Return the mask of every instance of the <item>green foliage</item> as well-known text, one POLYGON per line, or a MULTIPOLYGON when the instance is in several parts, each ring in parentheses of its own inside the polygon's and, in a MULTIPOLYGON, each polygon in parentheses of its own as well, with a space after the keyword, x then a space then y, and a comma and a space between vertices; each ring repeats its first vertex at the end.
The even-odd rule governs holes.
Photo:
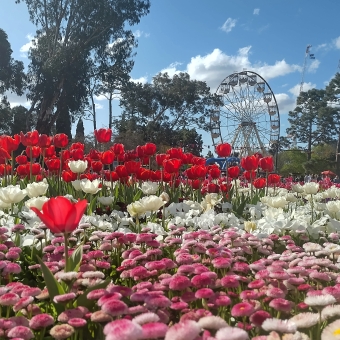
POLYGON ((20 95, 23 93, 24 82, 25 82, 24 66, 22 62, 14 60, 11 56, 13 51, 12 51, 10 43, 8 41, 8 37, 5 31, 0 28, 0 95, 4 94, 8 90, 12 91, 20 95))
POLYGON ((303 151, 297 148, 285 151, 279 153, 278 158, 278 172, 282 175, 287 176, 290 174, 304 174, 305 172, 303 165, 307 160, 307 154, 303 151))
POLYGON ((95 60, 99 65, 98 72, 103 72, 113 64, 112 57, 107 46, 134 36, 127 28, 139 23, 141 17, 149 12, 150 0, 118 0, 114 1, 108 0, 86 1, 71 0, 67 1, 53 0, 47 0, 43 2, 39 0, 19 0, 15 2, 26 2, 31 22, 37 26, 34 45, 29 54, 30 62, 28 76, 29 80, 28 97, 32 103, 29 114, 37 114, 37 123, 36 127, 40 133, 49 133, 61 112, 68 111, 73 116, 83 110, 87 103, 88 93, 87 83, 92 76, 91 69, 91 61, 95 60))
POLYGON ((160 73, 153 78, 153 82, 144 84, 138 83, 131 83, 126 87, 122 89, 122 94, 121 105, 128 120, 133 118, 142 126, 154 125, 167 123, 170 130, 172 131, 184 128, 196 127, 209 130, 209 118, 212 111, 215 107, 221 104, 219 97, 210 93, 210 89, 204 81, 191 80, 188 73, 179 73, 170 78, 167 73, 160 73))

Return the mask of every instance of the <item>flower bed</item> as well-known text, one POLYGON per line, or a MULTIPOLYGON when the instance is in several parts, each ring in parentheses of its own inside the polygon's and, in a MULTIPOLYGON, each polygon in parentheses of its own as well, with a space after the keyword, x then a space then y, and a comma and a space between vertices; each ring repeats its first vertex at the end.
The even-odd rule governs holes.
MULTIPOLYGON (((228 177, 222 177, 218 166, 205 166, 205 160, 185 153, 180 149, 171 149, 165 154, 156 154, 156 147, 150 143, 127 153, 120 143, 84 154, 83 144, 77 143, 66 148, 69 142, 59 135, 53 140, 33 132, 20 137, 0 137, 2 185, 0 193, 0 339, 96 339, 119 340, 156 339, 174 340, 291 339, 338 339, 340 335, 340 281, 339 270, 340 190, 327 179, 319 183, 300 184, 289 181, 282 184, 278 175, 272 173, 272 161, 269 157, 251 156, 241 160, 242 171, 236 166, 228 168, 228 177), (13 154, 20 141, 28 148, 25 153, 15 158, 13 154), (115 159, 122 163, 114 169, 110 166, 115 159), (150 170, 154 159, 159 169, 150 170), (259 166, 266 175, 258 178, 259 166), (57 155, 53 146, 63 149, 57 155)), ((95 132, 99 141, 108 142, 107 130, 95 132)), ((231 148, 223 144, 218 150, 226 157, 231 148)))

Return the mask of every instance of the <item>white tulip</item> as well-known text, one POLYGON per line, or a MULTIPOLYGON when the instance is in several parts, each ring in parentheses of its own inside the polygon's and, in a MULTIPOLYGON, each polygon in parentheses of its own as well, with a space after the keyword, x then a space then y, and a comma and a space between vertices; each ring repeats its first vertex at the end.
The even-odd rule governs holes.
POLYGON ((0 191, 0 199, 4 202, 10 204, 18 203, 24 199, 27 195, 27 194, 26 190, 21 190, 19 185, 16 186, 10 185, 9 186, 1 188, 0 191))
POLYGON ((315 194, 317 193, 319 189, 319 185, 318 183, 310 182, 309 183, 305 183, 303 187, 305 193, 308 194, 315 194))
POLYGON ((162 207, 165 203, 162 198, 159 197, 154 195, 149 195, 151 196, 143 197, 140 201, 140 202, 143 206, 146 212, 147 211, 154 211, 152 212, 158 211, 160 207, 162 207))
POLYGON ((152 195, 156 193, 159 187, 158 183, 149 181, 145 181, 147 182, 143 182, 140 188, 145 195, 152 195))
POLYGON ((140 201, 137 201, 132 203, 128 205, 127 206, 127 210, 131 217, 137 217, 145 213, 145 211, 144 207, 141 203, 140 201))
POLYGON ((107 206, 111 205, 113 203, 114 199, 114 198, 110 196, 109 197, 99 196, 101 197, 97 197, 97 201, 101 204, 107 206))
POLYGON ((86 180, 76 180, 71 182, 72 184, 72 185, 76 191, 81 191, 82 189, 80 185, 81 182, 86 180))
POLYGON ((49 185, 45 182, 43 181, 41 182, 37 182, 29 183, 26 188, 27 193, 30 198, 41 196, 46 194, 47 190, 49 185))
POLYGON ((87 165, 88 165, 87 161, 78 160, 76 161, 69 161, 68 165, 69 165, 70 170, 74 173, 82 173, 87 169, 87 165))
POLYGON ((49 200, 50 199, 45 196, 41 196, 43 197, 34 197, 26 201, 25 202, 25 206, 30 209, 32 207, 34 207, 41 211, 43 204, 49 200))
POLYGON ((303 193, 304 191, 303 185, 302 187, 298 182, 297 184, 293 184, 292 186, 292 190, 297 193, 303 193))
POLYGON ((92 194, 96 194, 97 192, 101 190, 101 188, 99 188, 100 182, 98 179, 96 179, 92 181, 87 179, 88 180, 82 181, 80 182, 80 186, 83 192, 92 194))

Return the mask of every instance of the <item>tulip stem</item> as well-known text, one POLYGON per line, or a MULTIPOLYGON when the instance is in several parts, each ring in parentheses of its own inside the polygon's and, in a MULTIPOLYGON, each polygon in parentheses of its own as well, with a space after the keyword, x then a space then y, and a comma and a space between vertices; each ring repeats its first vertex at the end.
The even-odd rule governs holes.
POLYGON ((66 231, 64 234, 64 250, 65 262, 65 266, 64 271, 67 272, 68 272, 68 261, 69 263, 68 258, 68 235, 66 231))

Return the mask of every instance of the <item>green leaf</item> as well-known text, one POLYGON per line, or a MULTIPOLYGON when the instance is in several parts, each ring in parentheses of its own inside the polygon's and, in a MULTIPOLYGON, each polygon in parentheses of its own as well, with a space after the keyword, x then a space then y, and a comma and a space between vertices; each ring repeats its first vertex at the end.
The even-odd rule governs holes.
POLYGON ((133 202, 137 201, 141 198, 142 192, 141 190, 138 190, 134 196, 133 198, 133 202))
POLYGON ((111 279, 106 279, 105 281, 94 286, 90 287, 81 295, 80 295, 74 303, 74 307, 82 306, 86 307, 90 310, 92 309, 95 304, 95 300, 89 300, 87 297, 88 293, 92 291, 97 289, 106 288, 111 281, 111 279))
MULTIPOLYGON (((65 294, 65 291, 61 285, 55 278, 53 274, 49 269, 44 263, 38 255, 37 258, 40 264, 43 275, 47 289, 48 290, 51 301, 53 301, 53 298, 58 295, 65 294)), ((58 313, 61 313, 64 309, 62 305, 56 304, 55 303, 55 307, 58 313)))
POLYGON ((69 270, 77 272, 80 266, 80 265, 82 258, 83 252, 83 248, 81 244, 80 247, 79 245, 75 251, 74 251, 69 259, 69 270))

